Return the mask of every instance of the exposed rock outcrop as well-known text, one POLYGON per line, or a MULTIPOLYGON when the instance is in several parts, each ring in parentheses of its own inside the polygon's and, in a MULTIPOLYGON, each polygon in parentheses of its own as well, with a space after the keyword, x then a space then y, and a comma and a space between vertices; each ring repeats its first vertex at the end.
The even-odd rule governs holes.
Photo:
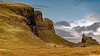
POLYGON ((55 33, 55 32, 52 20, 48 19, 50 18, 44 18, 43 20, 42 13, 41 11, 35 11, 34 14, 34 18, 36 21, 36 28, 39 30, 49 30, 55 33))
POLYGON ((83 34, 82 39, 82 43, 90 44, 91 45, 99 45, 99 43, 94 39, 92 39, 92 37, 85 36, 85 34, 83 34))
POLYGON ((52 20, 51 20, 47 18, 46 17, 43 21, 42 12, 40 11, 34 11, 34 8, 30 7, 24 7, 20 8, 16 7, 6 6, 7 8, 14 12, 18 15, 24 16, 27 20, 25 21, 30 28, 33 33, 38 36, 39 36, 37 30, 37 29, 40 30, 45 30, 49 29, 51 31, 55 33, 55 32, 52 20))
MULTIPOLYGON (((20 4, 20 3, 3 2, 1 0, 0 7, 1 7, 1 9, 3 8, 5 10, 5 12, 9 12, 9 14, 12 13, 12 15, 9 16, 9 19, 11 18, 14 18, 14 19, 8 21, 11 21, 11 22, 7 22, 11 24, 12 23, 12 25, 14 25, 14 26, 18 26, 18 27, 20 26, 21 28, 26 28, 22 26, 22 27, 20 25, 22 25, 22 24, 19 25, 15 25, 16 24, 16 21, 21 23, 21 22, 25 22, 30 27, 30 30, 32 30, 33 31, 33 26, 36 25, 35 21, 34 21, 34 8, 31 7, 27 5, 24 4, 20 4), (24 19, 21 18, 23 17, 24 19), (17 16, 15 16, 17 14, 17 16), (14 16, 11 16, 14 15, 14 16), (18 16, 18 15, 20 15, 18 16), (23 16, 21 17, 21 16, 23 16), (14 13, 15 13, 15 14, 14 13)), ((24 26, 26 26, 25 24, 24 26)), ((6 20, 8 20, 6 19, 6 20)), ((5 17, 4 18, 5 18, 5 17)), ((7 17, 6 17, 7 18, 7 17)))
POLYGON ((25 19, 26 17, 28 21, 26 21, 27 25, 29 25, 29 27, 30 27, 32 31, 34 31, 33 26, 36 25, 34 18, 34 8, 30 7, 19 8, 17 7, 8 7, 9 9, 17 14, 25 17, 25 19))
POLYGON ((78 43, 73 46, 74 47, 85 47, 93 45, 99 45, 99 41, 98 43, 95 39, 92 39, 92 37, 89 37, 84 34, 83 33, 81 42, 78 43))
POLYGON ((37 30, 37 29, 40 30, 45 30, 49 29, 51 31, 55 33, 55 32, 52 20, 51 20, 47 18, 46 17, 43 21, 42 12, 40 11, 34 11, 34 8, 30 7, 19 8, 15 7, 16 8, 10 7, 8 7, 8 8, 17 14, 25 17, 25 19, 26 17, 28 21, 25 21, 29 26, 34 34, 38 36, 39 36, 37 30))

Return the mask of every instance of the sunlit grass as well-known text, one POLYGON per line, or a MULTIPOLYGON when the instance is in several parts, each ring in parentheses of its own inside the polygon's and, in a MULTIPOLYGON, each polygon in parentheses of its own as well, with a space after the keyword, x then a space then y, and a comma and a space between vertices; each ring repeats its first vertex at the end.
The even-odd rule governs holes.
POLYGON ((15 55, 15 56, 19 55, 17 56, 95 56, 93 55, 97 56, 100 55, 100 50, 99 52, 100 46, 99 45, 95 47, 90 46, 90 47, 83 48, 83 47, 72 48, 66 47, 62 48, 52 47, 42 47, 36 46, 38 47, 32 46, 15 46, 15 47, 11 49, 7 49, 7 50, 11 50, 12 51, 8 51, 0 50, 0 54, 4 55, 1 53, 12 53, 12 55, 11 56, 15 55), (93 50, 93 48, 94 48, 94 49, 93 50))
POLYGON ((19 7, 19 8, 24 7, 30 7, 30 6, 23 4, 18 3, 6 2, 0 1, 0 5, 4 5, 8 6, 19 7))
POLYGON ((71 46, 75 44, 73 43, 68 41, 60 37, 54 33, 49 30, 39 30, 38 32, 40 39, 42 39, 44 42, 49 43, 53 43, 62 45, 66 46, 64 45, 71 46))

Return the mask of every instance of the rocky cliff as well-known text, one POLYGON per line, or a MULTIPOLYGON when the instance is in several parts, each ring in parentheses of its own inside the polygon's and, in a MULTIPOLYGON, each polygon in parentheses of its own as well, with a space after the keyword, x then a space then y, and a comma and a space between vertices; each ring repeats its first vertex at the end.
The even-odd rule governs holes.
POLYGON ((84 34, 83 33, 81 42, 78 43, 73 46, 74 47, 85 47, 93 45, 99 45, 99 41, 98 43, 95 39, 92 39, 92 37, 87 36, 84 34))
POLYGON ((35 35, 39 36, 37 32, 37 28, 39 30, 45 30, 49 29, 50 31, 55 32, 54 29, 53 23, 52 20, 51 20, 47 18, 44 18, 43 20, 42 13, 41 11, 34 11, 34 8, 30 7, 25 7, 21 8, 15 7, 7 6, 7 8, 14 12, 18 15, 20 15, 26 18, 28 20, 24 22, 28 23, 27 24, 31 29, 33 31, 35 35))
POLYGON ((36 33, 38 37, 46 43, 52 43, 60 45, 63 45, 72 46, 74 43, 68 41, 56 35, 55 32, 53 24, 53 21, 48 18, 44 18, 43 20, 42 13, 41 11, 34 11, 34 19, 36 24, 37 25, 33 28, 37 30, 33 31, 36 33))
POLYGON ((95 39, 92 39, 92 37, 85 36, 85 34, 83 34, 82 39, 82 43, 86 43, 92 45, 99 45, 99 41, 98 43, 95 39))
MULTIPOLYGON (((16 36, 15 38, 23 39, 24 42, 27 42, 27 39, 30 40, 30 38, 33 38, 32 44, 35 40, 37 41, 36 44, 37 42, 41 43, 45 42, 46 43, 53 43, 58 45, 71 46, 75 43, 73 43, 68 41, 56 35, 55 32, 52 20, 51 20, 47 18, 44 18, 43 20, 42 13, 41 11, 34 11, 34 8, 31 7, 27 5, 18 3, 4 2, 0 1, 0 17, 2 20, 2 22, 4 22, 10 25, 15 27, 16 28, 24 30, 26 32, 23 32, 23 34, 19 32, 18 35, 18 38, 16 34, 16 36), (25 37, 25 41, 24 39, 25 37)), ((14 34, 11 35, 11 34, 8 35, 13 36, 14 34)), ((16 33, 17 34, 17 32, 14 33, 16 33)))
POLYGON ((49 30, 55 33, 55 32, 52 20, 48 19, 50 18, 44 18, 43 20, 42 13, 41 11, 35 11, 34 14, 34 18, 36 21, 36 28, 39 30, 49 30))

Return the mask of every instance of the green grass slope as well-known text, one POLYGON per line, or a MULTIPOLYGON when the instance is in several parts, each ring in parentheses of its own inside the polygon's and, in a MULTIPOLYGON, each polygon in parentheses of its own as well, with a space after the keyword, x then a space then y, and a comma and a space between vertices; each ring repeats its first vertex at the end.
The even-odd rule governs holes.
POLYGON ((45 42, 48 43, 53 43, 59 45, 63 45, 66 46, 64 45, 69 46, 74 46, 76 44, 71 42, 70 42, 60 37, 54 33, 49 30, 40 30, 38 31, 39 35, 39 38, 45 42))
POLYGON ((0 48, 5 48, 19 46, 41 46, 42 45, 39 41, 37 37, 32 33, 29 31, 24 30, 13 26, 6 23, 1 20, 1 17, 0 20, 0 48))

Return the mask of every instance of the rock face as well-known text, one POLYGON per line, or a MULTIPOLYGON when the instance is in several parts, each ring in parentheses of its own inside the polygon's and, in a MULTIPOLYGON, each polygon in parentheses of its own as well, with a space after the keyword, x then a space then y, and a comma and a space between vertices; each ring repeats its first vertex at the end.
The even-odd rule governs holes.
POLYGON ((82 43, 90 44, 91 45, 99 45, 99 43, 94 39, 92 39, 92 37, 85 36, 85 34, 83 34, 82 39, 82 43))
POLYGON ((44 18, 44 21, 42 17, 42 12, 40 11, 34 11, 34 8, 30 7, 26 7, 22 8, 14 7, 15 8, 7 6, 8 8, 9 9, 14 12, 18 15, 24 16, 27 20, 28 21, 25 21, 30 28, 33 33, 38 36, 40 35, 38 34, 37 30, 49 30, 55 33, 55 32, 52 20, 48 19, 49 18, 44 18))
POLYGON ((55 32, 52 20, 48 19, 50 18, 44 18, 43 20, 42 16, 42 12, 40 11, 34 11, 34 18, 36 21, 36 29, 41 30, 49 30, 55 33, 55 32))
POLYGON ((16 8, 10 7, 8 7, 10 10, 14 12, 18 15, 20 15, 26 18, 28 21, 26 21, 27 25, 31 28, 32 31, 34 31, 33 28, 34 25, 36 25, 34 18, 34 8, 30 7, 25 7, 21 8, 15 7, 16 8))

